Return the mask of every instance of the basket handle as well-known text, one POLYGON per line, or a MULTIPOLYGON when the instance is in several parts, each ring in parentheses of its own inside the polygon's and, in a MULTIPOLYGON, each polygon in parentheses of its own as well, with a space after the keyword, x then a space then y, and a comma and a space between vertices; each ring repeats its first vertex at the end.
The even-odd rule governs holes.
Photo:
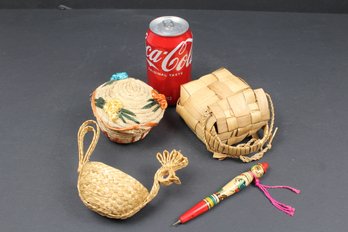
POLYGON ((90 157, 94 150, 99 139, 100 134, 100 130, 98 125, 97 124, 94 120, 86 120, 80 127, 78 131, 77 137, 78 145, 79 161, 78 168, 78 172, 80 172, 84 164, 88 162, 90 157), (93 137, 91 142, 86 152, 84 154, 84 139, 86 134, 91 131, 93 132, 93 137))
POLYGON ((206 125, 209 114, 205 116, 205 125, 203 129, 204 133, 203 134, 203 138, 207 148, 211 152, 213 152, 213 157, 222 160, 228 157, 237 158, 241 159, 244 162, 249 162, 261 159, 266 152, 271 149, 273 140, 278 128, 273 131, 275 116, 274 108, 272 100, 269 94, 266 93, 267 98, 270 105, 271 111, 271 122, 263 127, 264 133, 262 138, 258 138, 256 134, 252 135, 252 138, 246 143, 242 143, 235 146, 224 144, 215 132, 213 136, 214 141, 218 142, 219 146, 224 147, 224 150, 228 150, 228 148, 235 148, 239 150, 239 154, 235 153, 232 154, 219 152, 210 147, 207 141, 206 125), (247 155, 258 150, 260 151, 249 157, 245 155, 247 155), (264 146, 267 142, 267 144, 264 148, 264 146))
POLYGON ((276 127, 274 131, 269 133, 268 139, 266 139, 266 140, 262 145, 259 152, 256 153, 250 157, 243 155, 239 156, 239 160, 240 159, 244 162, 248 163, 249 162, 258 160, 262 158, 266 152, 272 148, 272 143, 275 136, 277 132, 278 128, 276 127), (263 145, 267 143, 267 144, 264 148, 263 145))

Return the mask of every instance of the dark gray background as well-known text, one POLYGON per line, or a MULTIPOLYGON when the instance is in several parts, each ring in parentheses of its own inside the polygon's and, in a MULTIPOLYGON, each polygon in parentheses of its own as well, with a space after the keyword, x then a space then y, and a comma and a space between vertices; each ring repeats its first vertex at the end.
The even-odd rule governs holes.
POLYGON ((77 9, 92 8, 104 8, 133 9, 207 9, 230 10, 268 11, 302 12, 344 13, 348 13, 348 0, 0 0, 0 8, 56 8, 60 5, 65 5, 71 8, 77 9))
POLYGON ((0 156, 0 231, 6 232, 23 231, 43 232, 108 231, 243 231, 292 232, 345 231, 347 227, 347 173, 348 63, 348 16, 331 14, 270 13, 254 12, 169 10, 82 10, 78 11, 40 10, 0 10, 0 156), (111 220, 100 216, 87 209, 80 201, 76 188, 78 157, 77 153, 76 134, 79 126, 85 120, 93 118, 89 103, 89 95, 95 87, 108 80, 112 73, 125 70, 132 76, 145 80, 144 35, 150 20, 159 15, 177 15, 186 18, 190 23, 194 36, 193 77, 197 78, 223 66, 245 79, 255 88, 262 87, 272 95, 276 110, 276 125, 280 127, 272 148, 262 160, 270 162, 270 170, 262 181, 266 184, 284 184, 302 189, 302 194, 297 195, 285 190, 272 190, 272 195, 277 199, 293 206, 297 209, 295 217, 289 217, 273 207, 258 189, 252 186, 225 201, 210 212, 185 225, 176 228, 168 227, 177 217, 200 199, 213 192, 239 173, 250 168, 251 164, 244 164, 236 160, 216 161, 175 112, 175 108, 169 108, 160 124, 142 141, 129 145, 120 145, 110 142, 102 135, 91 160, 101 161, 125 171, 138 179, 149 188, 152 184, 153 176, 159 165, 155 158, 155 153, 164 149, 180 149, 190 160, 189 166, 177 173, 183 182, 181 186, 163 187, 154 201, 132 218, 125 221, 111 220))

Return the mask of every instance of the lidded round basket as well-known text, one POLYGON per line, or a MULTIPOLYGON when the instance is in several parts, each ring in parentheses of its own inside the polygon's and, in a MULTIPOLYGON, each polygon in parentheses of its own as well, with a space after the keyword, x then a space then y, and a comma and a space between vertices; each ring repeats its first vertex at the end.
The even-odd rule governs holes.
POLYGON ((117 73, 112 76, 111 80, 101 85, 92 93, 91 100, 91 105, 93 112, 102 131, 111 141, 119 143, 132 143, 144 138, 148 134, 152 127, 156 126, 162 118, 167 105, 167 103, 164 95, 159 93, 147 84, 140 80, 129 77, 124 73, 117 73))

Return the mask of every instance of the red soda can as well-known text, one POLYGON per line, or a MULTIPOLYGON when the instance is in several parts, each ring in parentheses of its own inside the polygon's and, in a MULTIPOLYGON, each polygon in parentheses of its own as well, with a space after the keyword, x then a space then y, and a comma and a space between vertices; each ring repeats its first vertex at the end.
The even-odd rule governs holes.
POLYGON ((148 30, 145 37, 148 84, 158 91, 166 96, 169 105, 175 105, 180 95, 180 85, 184 84, 191 80, 192 44, 193 41, 192 34, 187 21, 181 18, 174 16, 163 16, 155 19, 150 22, 148 30))

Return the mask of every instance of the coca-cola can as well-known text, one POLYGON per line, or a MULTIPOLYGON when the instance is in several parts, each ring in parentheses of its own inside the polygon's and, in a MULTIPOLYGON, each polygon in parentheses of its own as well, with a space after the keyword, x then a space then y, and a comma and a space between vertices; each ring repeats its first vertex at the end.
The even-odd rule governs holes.
POLYGON ((187 21, 179 17, 173 16, 163 16, 155 19, 150 22, 148 30, 145 37, 148 84, 158 91, 166 96, 169 105, 175 105, 180 95, 180 85, 184 84, 191 80, 192 47, 193 37, 187 21))

